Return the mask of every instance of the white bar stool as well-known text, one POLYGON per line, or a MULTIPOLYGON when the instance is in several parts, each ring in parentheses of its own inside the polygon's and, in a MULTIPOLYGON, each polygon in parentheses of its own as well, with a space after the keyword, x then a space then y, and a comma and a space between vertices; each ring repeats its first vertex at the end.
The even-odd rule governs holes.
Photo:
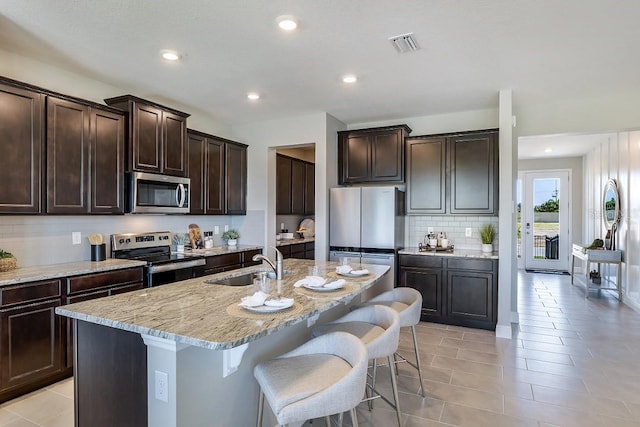
POLYGON ((340 413, 350 411, 353 426, 358 427, 355 408, 360 402, 365 389, 367 373, 368 355, 365 345, 358 339, 351 335, 343 332, 336 332, 313 339, 293 350, 274 359, 260 363, 254 369, 254 375, 260 386, 257 426, 262 427, 265 396, 280 426, 293 422, 298 422, 325 416, 329 424, 329 415, 340 413))
MULTIPOLYGON (((313 330, 312 335, 317 336, 338 331, 347 332, 354 335, 360 339, 366 347, 369 359, 373 361, 374 371, 377 358, 387 357, 389 365, 393 397, 393 402, 375 390, 375 383, 367 384, 367 401, 377 398, 381 398, 396 410, 398 426, 402 424, 398 397, 395 367, 392 357, 397 350, 399 341, 399 315, 394 309, 381 305, 374 305, 356 309, 329 323, 318 327, 313 330)), ((375 375, 371 378, 375 380, 375 375)))
POLYGON ((411 327, 415 356, 415 364, 407 359, 402 355, 397 352, 395 353, 402 361, 393 361, 396 363, 403 362, 407 363, 418 371, 420 386, 420 390, 422 397, 426 396, 424 387, 415 326, 420 322, 422 303, 422 295, 418 290, 407 287, 398 287, 380 294, 358 306, 361 307, 372 305, 385 305, 397 311, 399 315, 399 319, 400 327, 411 327))

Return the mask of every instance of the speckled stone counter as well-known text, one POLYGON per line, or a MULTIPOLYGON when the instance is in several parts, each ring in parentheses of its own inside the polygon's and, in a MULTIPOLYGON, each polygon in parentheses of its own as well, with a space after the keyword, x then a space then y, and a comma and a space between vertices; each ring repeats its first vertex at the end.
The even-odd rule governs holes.
POLYGON ((302 243, 307 243, 316 241, 314 237, 307 237, 309 238, 305 238, 299 239, 301 238, 291 239, 283 239, 279 240, 276 242, 276 246, 284 246, 302 243))
POLYGON ((206 249, 200 249, 190 250, 184 251, 185 255, 190 255, 205 256, 205 257, 222 255, 226 254, 233 253, 248 251, 252 250, 263 249, 263 246, 257 245, 243 245, 229 246, 223 245, 225 246, 217 246, 212 248, 206 249))
POLYGON ((107 259, 99 262, 85 261, 19 268, 11 271, 0 273, 0 286, 3 286, 36 281, 87 274, 97 273, 142 266, 147 263, 140 261, 117 259, 107 259))
MULTIPOLYGON (((291 316, 265 317, 259 321, 230 316, 225 310, 229 305, 239 303, 241 298, 248 295, 251 286, 226 286, 207 283, 219 279, 238 276, 265 269, 261 266, 245 268, 156 287, 100 299, 87 301, 56 308, 56 313, 73 318, 110 327, 171 340, 180 343, 212 349, 228 349, 247 343, 323 312, 354 297, 372 285, 388 270, 387 266, 366 266, 373 274, 367 278, 347 281, 353 292, 333 297, 330 292, 309 296, 300 293, 292 284, 307 275, 307 266, 317 264, 312 260, 286 259, 283 267, 291 272, 281 281, 281 296, 293 299, 302 305, 302 312, 291 316)), ((320 264, 322 275, 335 270, 336 263, 320 264)))
POLYGON ((456 249, 452 252, 442 251, 421 251, 416 247, 409 247, 399 251, 399 254, 432 256, 449 257, 472 258, 495 259, 499 258, 497 252, 487 253, 478 250, 456 249))

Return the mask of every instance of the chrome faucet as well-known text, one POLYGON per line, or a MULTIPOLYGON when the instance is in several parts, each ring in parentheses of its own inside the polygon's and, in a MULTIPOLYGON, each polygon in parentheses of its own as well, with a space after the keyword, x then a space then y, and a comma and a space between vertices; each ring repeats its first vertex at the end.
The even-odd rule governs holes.
POLYGON ((276 275, 276 280, 282 280, 283 276, 283 255, 276 247, 272 247, 276 252, 276 261, 275 263, 263 254, 257 254, 252 257, 252 261, 257 261, 262 260, 268 263, 274 271, 276 275))

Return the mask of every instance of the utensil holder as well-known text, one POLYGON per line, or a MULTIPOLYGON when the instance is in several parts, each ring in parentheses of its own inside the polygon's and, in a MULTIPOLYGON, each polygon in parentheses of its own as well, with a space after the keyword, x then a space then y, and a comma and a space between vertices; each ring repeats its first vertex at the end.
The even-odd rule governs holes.
POLYGON ((104 261, 106 258, 106 244, 102 243, 104 244, 91 245, 91 261, 104 261))

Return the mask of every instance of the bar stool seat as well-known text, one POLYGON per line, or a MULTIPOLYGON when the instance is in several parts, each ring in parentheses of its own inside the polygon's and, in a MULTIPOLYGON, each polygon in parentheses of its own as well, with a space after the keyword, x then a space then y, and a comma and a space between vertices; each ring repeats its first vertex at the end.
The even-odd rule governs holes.
MULTIPOLYGON (((422 303, 422 295, 418 290, 407 287, 398 287, 378 295, 359 305, 358 307, 363 307, 373 305, 384 305, 389 307, 398 312, 400 327, 411 327, 415 357, 415 364, 407 359, 396 351, 396 355, 401 359, 401 362, 405 362, 417 370, 419 378, 421 395, 425 398, 425 393, 416 333, 415 326, 420 322, 422 303)), ((399 362, 394 360, 394 364, 399 362)))
POLYGON ((351 411, 352 425, 357 426, 355 408, 359 403, 365 390, 368 357, 366 348, 360 340, 344 332, 335 332, 311 340, 297 348, 272 360, 263 362, 254 367, 254 375, 260 386, 260 391, 257 426, 261 427, 262 423, 265 396, 280 425, 351 411))
POLYGON ((371 384, 367 384, 367 401, 380 397, 396 410, 398 426, 402 425, 397 388, 395 368, 391 358, 398 348, 399 338, 399 316, 396 311, 388 307, 380 305, 373 305, 356 309, 329 323, 315 328, 312 332, 313 337, 322 336, 329 333, 346 332, 358 337, 365 345, 369 359, 373 360, 374 372, 377 358, 387 357, 390 367, 393 402, 375 390, 374 373, 371 384))

